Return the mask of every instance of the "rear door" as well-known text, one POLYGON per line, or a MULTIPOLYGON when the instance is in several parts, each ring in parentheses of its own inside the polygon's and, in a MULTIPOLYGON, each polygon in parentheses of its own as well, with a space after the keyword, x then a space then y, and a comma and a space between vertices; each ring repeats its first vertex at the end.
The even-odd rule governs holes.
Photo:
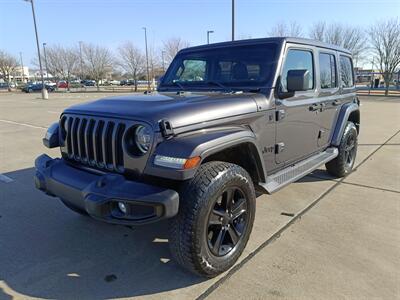
POLYGON ((305 45, 291 44, 287 43, 282 68, 280 74, 282 91, 286 92, 287 76, 288 70, 308 70, 311 76, 309 77, 308 90, 304 91, 296 92, 294 96, 286 99, 276 99, 276 114, 277 118, 276 129, 276 162, 279 164, 286 163, 290 163, 310 155, 317 150, 317 141, 319 128, 318 121, 317 97, 316 80, 316 73, 314 53, 314 47, 305 45))
POLYGON ((319 116, 318 120, 319 122, 318 145, 321 148, 326 148, 329 144, 331 135, 334 129, 334 125, 342 100, 340 94, 338 74, 338 58, 335 51, 324 49, 318 49, 318 72, 319 74, 317 82, 318 98, 321 108, 318 114, 319 116))

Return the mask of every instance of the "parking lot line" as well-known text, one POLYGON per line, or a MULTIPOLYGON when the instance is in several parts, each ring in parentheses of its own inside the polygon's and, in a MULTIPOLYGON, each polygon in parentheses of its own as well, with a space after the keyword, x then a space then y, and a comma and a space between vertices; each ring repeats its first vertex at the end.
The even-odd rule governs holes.
POLYGON ((13 179, 5 175, 1 174, 0 175, 0 181, 6 183, 14 182, 13 181, 13 179))
MULTIPOLYGON (((332 186, 324 192, 312 202, 304 208, 291 219, 284 225, 280 228, 265 241, 257 248, 241 261, 232 268, 223 276, 206 290, 198 297, 195 299, 200 300, 205 299, 219 287, 223 284, 238 271, 249 261, 262 250, 273 242, 281 236, 281 234, 285 231, 318 203, 334 190, 341 184, 342 184, 346 177, 342 177, 332 186)), ((395 133, 365 158, 364 158, 353 172, 354 172, 366 162, 377 152, 388 143, 397 135, 400 133, 400 130, 395 133)))
POLYGON ((29 124, 16 122, 14 121, 0 119, 0 122, 11 124, 17 125, 24 126, 37 129, 42 129, 47 130, 47 127, 37 126, 29 124))

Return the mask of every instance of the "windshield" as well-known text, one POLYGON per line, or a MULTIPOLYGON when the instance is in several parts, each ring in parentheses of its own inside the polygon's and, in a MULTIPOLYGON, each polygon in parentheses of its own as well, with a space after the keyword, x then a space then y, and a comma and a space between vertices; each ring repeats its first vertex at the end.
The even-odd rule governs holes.
POLYGON ((265 43, 263 44, 240 46, 233 46, 186 52, 177 55, 168 70, 160 85, 160 89, 167 88, 191 89, 202 88, 222 89, 226 88, 233 89, 252 89, 272 86, 272 80, 275 72, 278 50, 277 44, 273 43, 265 43))

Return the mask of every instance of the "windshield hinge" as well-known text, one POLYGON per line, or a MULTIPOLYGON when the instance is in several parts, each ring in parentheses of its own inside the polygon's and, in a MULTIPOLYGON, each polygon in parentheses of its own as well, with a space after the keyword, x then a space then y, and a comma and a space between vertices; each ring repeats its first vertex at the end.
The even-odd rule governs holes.
POLYGON ((160 131, 161 129, 162 136, 166 138, 174 135, 174 132, 171 124, 168 120, 164 120, 164 119, 160 121, 159 120, 160 131))

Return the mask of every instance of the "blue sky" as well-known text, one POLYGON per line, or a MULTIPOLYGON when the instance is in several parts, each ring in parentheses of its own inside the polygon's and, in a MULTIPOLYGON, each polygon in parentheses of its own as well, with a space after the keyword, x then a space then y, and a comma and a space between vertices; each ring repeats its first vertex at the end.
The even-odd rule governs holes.
MULTIPOLYGON (((145 0, 35 0, 40 43, 71 45, 77 45, 79 40, 100 44, 115 49, 120 43, 130 40, 143 49, 143 26, 148 27, 148 40, 156 49, 162 46, 162 41, 170 37, 181 37, 194 45, 206 43, 206 30, 215 30, 211 37, 211 42, 230 40, 231 0, 145 0)), ((236 0, 236 37, 264 37, 275 23, 281 21, 296 21, 304 27, 304 32, 307 32, 307 27, 317 21, 338 22, 366 27, 374 21, 400 16, 400 0, 297 0, 236 0)), ((18 56, 22 51, 25 64, 29 64, 36 53, 33 24, 30 4, 22 0, 0 0, 0 48, 18 56)))

